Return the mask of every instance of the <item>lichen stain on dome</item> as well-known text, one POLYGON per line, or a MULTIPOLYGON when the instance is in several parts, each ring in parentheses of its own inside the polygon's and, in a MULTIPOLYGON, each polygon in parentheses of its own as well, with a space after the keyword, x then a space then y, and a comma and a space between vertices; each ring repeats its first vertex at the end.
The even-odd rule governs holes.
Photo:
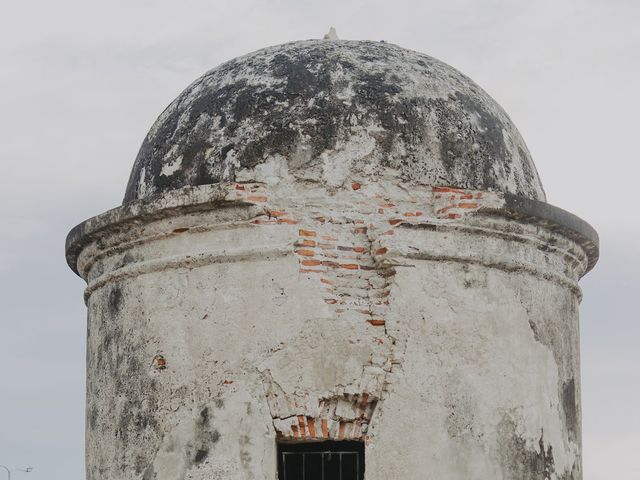
POLYGON ((535 167, 522 137, 501 107, 475 83, 453 68, 431 57, 383 42, 310 40, 270 47, 227 62, 205 74, 185 90, 160 116, 145 139, 136 159, 124 199, 124 203, 177 188, 248 179, 259 180, 267 165, 278 167, 268 169, 271 181, 281 179, 322 182, 329 188, 338 188, 349 179, 374 180, 383 177, 396 177, 398 182, 435 186, 442 185, 510 193, 544 201, 545 195, 535 167))

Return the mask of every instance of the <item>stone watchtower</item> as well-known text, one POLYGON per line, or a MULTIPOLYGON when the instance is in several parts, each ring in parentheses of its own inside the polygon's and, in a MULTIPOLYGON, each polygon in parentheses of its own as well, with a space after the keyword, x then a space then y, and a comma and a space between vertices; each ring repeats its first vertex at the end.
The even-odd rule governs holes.
POLYGON ((582 479, 578 307, 581 297, 578 280, 595 265, 598 253, 598 235, 585 221, 547 203, 536 169, 522 137, 501 107, 470 79, 434 58, 383 42, 319 40, 270 47, 220 65, 194 82, 161 114, 144 141, 135 162, 122 206, 81 223, 67 237, 66 254, 70 267, 87 282, 87 477, 92 480, 264 479, 268 480, 575 479, 582 479))

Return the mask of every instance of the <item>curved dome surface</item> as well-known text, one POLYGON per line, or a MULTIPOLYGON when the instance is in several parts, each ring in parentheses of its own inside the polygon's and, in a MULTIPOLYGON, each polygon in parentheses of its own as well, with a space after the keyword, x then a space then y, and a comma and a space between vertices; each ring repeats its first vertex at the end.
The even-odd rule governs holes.
POLYGON ((131 174, 124 199, 125 203, 181 187, 235 181, 263 164, 299 179, 324 181, 331 188, 338 188, 354 176, 374 180, 390 173, 403 183, 432 186, 446 186, 503 192, 544 201, 545 195, 533 161, 523 139, 503 109, 474 82, 453 68, 431 57, 384 42, 328 40, 310 40, 269 47, 225 63, 205 74, 188 87, 158 118, 142 144, 131 174))

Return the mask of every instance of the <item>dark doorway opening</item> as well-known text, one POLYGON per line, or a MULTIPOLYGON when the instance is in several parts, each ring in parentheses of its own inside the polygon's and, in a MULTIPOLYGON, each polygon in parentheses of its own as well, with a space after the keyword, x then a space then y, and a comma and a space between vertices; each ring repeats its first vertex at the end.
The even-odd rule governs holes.
POLYGON ((321 442, 295 443, 278 443, 278 480, 364 480, 364 443, 357 441, 325 441, 321 442))

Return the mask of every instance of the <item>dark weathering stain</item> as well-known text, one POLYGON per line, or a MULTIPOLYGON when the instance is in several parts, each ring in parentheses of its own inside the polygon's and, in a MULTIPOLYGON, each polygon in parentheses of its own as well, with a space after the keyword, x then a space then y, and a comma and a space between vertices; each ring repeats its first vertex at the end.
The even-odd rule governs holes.
POLYGON ((119 285, 115 284, 111 289, 109 293, 108 302, 109 311, 116 316, 119 313, 124 301, 122 292, 119 285))
MULTIPOLYGON (((505 143, 503 132, 506 127, 502 120, 492 113, 476 98, 458 92, 447 99, 439 99, 430 101, 431 110, 437 112, 437 135, 440 145, 440 156, 447 170, 453 173, 454 178, 466 179, 467 184, 457 186, 487 190, 497 188, 496 179, 508 178, 511 174, 511 155, 505 143)), ((531 175, 526 181, 535 179, 531 175)))
MULTIPOLYGON (((187 463, 187 470, 206 461, 210 453, 211 449, 220 439, 220 435, 218 431, 211 427, 211 423, 209 407, 203 407, 200 411, 195 423, 194 434, 192 440, 185 445, 184 455, 187 463)), ((136 469, 137 474, 142 473, 142 480, 153 480, 157 478, 157 473, 152 463, 143 468, 136 469)))
POLYGON ((187 457, 192 465, 196 465, 202 463, 208 456, 213 445, 219 441, 220 435, 218 431, 211 426, 209 407, 204 407, 201 411, 195 423, 194 436, 193 440, 187 447, 187 457))
POLYGON ((537 325, 536 325, 535 321, 530 318, 528 321, 530 327, 534 335, 535 340, 539 342, 541 341, 540 338, 540 336, 537 325))
POLYGON ((565 418, 565 423, 569 436, 569 440, 573 442, 577 441, 578 421, 578 417, 576 397, 576 391, 575 380, 572 378, 563 384, 561 399, 565 418))
MULTIPOLYGON (((161 440, 162 433, 157 417, 159 411, 158 394, 161 387, 156 380, 148 375, 147 360, 141 357, 146 339, 129 323, 117 317, 122 314, 126 301, 122 285, 114 284, 104 299, 104 307, 110 315, 93 315, 89 341, 94 346, 88 350, 87 367, 92 374, 87 378, 87 393, 89 401, 87 408, 87 430, 99 438, 113 438, 115 455, 110 461, 123 479, 131 468, 143 478, 153 478, 153 472, 147 469, 147 460, 161 440)), ((97 478, 102 475, 98 464, 91 464, 87 478, 97 478)))
POLYGON ((570 471, 557 472, 554 463, 553 450, 551 445, 545 445, 544 432, 541 432, 537 449, 529 449, 526 440, 517 434, 516 425, 512 418, 505 416, 498 426, 499 458, 504 478, 508 479, 529 480, 577 480, 581 478, 579 462, 575 463, 570 471))
POLYGON ((308 169, 324 151, 334 149, 338 141, 347 139, 354 125, 383 127, 372 133, 382 164, 400 170, 403 180, 411 180, 432 172, 434 165, 442 164, 441 181, 465 188, 502 190, 501 183, 511 176, 513 158, 516 154, 527 167, 514 177, 519 194, 536 199, 539 186, 535 168, 524 145, 506 146, 503 133, 510 121, 484 92, 464 76, 432 59, 388 44, 375 42, 303 42, 267 49, 226 63, 208 73, 183 92, 163 114, 143 142, 135 162, 124 199, 125 203, 146 195, 183 187, 234 181, 238 169, 253 168, 275 154, 288 158, 291 171, 308 169), (418 77, 425 92, 439 88, 433 85, 450 84, 454 92, 447 97, 428 98, 413 92, 414 85, 403 76, 403 68, 418 77), (348 101, 341 95, 345 90, 353 93, 348 101), (400 144, 406 153, 398 155, 396 151, 400 144), (144 194, 137 189, 142 183, 146 188, 144 194), (171 173, 162 169, 171 165, 171 173))
POLYGON ((144 473, 142 477, 142 480, 154 480, 156 477, 156 473, 154 468, 153 465, 149 465, 144 471, 144 473))
POLYGON ((198 464, 199 463, 200 463, 207 457, 209 453, 207 449, 198 449, 194 457, 194 463, 198 464))

